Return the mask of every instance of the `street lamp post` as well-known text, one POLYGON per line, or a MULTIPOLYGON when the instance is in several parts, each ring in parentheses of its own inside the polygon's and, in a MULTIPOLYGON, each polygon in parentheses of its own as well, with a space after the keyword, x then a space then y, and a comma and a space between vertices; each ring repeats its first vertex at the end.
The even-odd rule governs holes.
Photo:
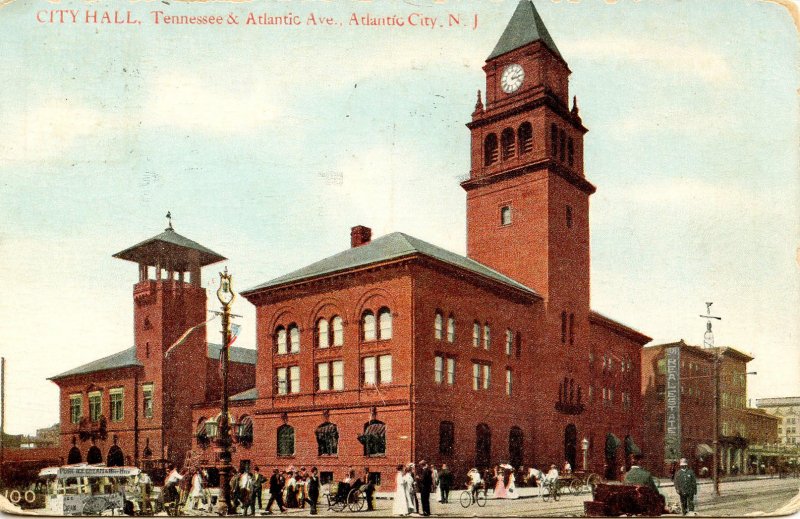
POLYGON ((586 471, 588 470, 588 455, 589 441, 586 437, 582 440, 583 458, 583 470, 586 471))
POLYGON ((231 511, 230 473, 232 468, 231 461, 231 448, 232 442, 230 430, 228 407, 229 402, 228 383, 229 348, 230 338, 230 307, 235 297, 232 287, 232 277, 228 272, 226 267, 224 272, 220 272, 220 284, 216 294, 222 306, 222 351, 221 355, 222 383, 221 409, 216 440, 221 463, 220 470, 220 482, 223 498, 229 514, 231 511))

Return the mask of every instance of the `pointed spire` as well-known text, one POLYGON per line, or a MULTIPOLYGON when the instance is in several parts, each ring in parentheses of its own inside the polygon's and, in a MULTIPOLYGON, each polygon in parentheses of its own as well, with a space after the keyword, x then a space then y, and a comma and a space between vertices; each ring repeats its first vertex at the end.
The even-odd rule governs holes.
POLYGON ((577 96, 573 96, 573 104, 571 112, 573 115, 577 115, 579 114, 579 110, 577 102, 577 96))
POLYGON ((561 55, 531 0, 520 0, 516 9, 497 44, 487 60, 491 59, 524 46, 535 41, 540 41, 559 57, 561 55))
POLYGON ((475 107, 474 113, 477 113, 483 111, 484 106, 483 105, 481 95, 481 91, 480 88, 477 92, 477 99, 475 107))

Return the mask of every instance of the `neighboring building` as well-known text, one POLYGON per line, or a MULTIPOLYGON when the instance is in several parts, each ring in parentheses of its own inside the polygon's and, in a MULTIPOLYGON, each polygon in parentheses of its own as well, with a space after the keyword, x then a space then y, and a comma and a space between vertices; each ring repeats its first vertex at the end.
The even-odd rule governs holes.
POLYGON ((780 443, 788 445, 800 445, 800 397, 780 397, 776 398, 764 398, 756 400, 756 407, 765 411, 771 415, 778 417, 781 421, 778 427, 778 435, 780 443))
MULTIPOLYGON (((243 442, 234 453, 234 463, 274 466, 318 466, 324 479, 343 478, 348 468, 368 466, 385 489, 393 486, 395 465, 423 459, 447 463, 461 479, 472 466, 484 468, 504 461, 516 466, 569 463, 614 475, 641 438, 640 349, 650 338, 590 309, 589 197, 596 189, 583 175, 583 127, 575 102, 569 107, 568 67, 531 2, 522 0, 486 63, 486 103, 479 97, 470 123, 472 164, 469 178, 460 184, 467 194, 467 257, 399 232, 373 239, 367 226, 352 228, 349 249, 241 293, 256 306, 258 355, 255 388, 235 396, 232 414, 243 442)), ((214 401, 194 409, 200 456, 212 464, 215 458, 201 424, 220 411, 214 401)))
POLYGON ((642 353, 642 392, 644 403, 644 448, 649 466, 663 474, 669 473, 675 460, 667 458, 665 449, 667 360, 665 353, 668 348, 678 348, 680 352, 680 456, 691 459, 699 474, 712 469, 714 408, 714 363, 716 354, 720 354, 720 403, 721 407, 720 436, 720 461, 722 471, 727 474, 751 471, 753 466, 749 447, 755 444, 774 443, 777 439, 777 420, 762 411, 747 407, 747 364, 753 358, 731 347, 705 348, 689 345, 682 340, 675 343, 656 345, 645 348, 642 353))
MULTIPOLYGON (((165 460, 182 463, 191 446, 192 431, 191 404, 220 398, 221 386, 218 365, 220 346, 206 343, 204 328, 192 334, 165 359, 165 351, 188 329, 207 320, 206 291, 201 285, 201 268, 226 258, 176 233, 171 224, 164 232, 114 255, 118 258, 138 263, 140 280, 133 286, 134 321, 133 347, 51 377, 60 389, 60 449, 67 462, 105 463, 109 465, 138 464, 142 459, 165 460)), ((232 347, 231 386, 235 392, 253 386, 254 380, 255 351, 232 347)))

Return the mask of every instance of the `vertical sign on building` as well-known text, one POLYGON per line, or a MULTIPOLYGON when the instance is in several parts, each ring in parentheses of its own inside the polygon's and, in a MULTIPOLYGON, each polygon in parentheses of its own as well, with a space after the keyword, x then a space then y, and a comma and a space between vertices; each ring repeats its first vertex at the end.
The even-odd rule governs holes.
POLYGON ((680 347, 671 347, 665 349, 666 369, 665 402, 666 409, 665 418, 665 462, 676 462, 681 457, 681 453, 680 392, 680 347))

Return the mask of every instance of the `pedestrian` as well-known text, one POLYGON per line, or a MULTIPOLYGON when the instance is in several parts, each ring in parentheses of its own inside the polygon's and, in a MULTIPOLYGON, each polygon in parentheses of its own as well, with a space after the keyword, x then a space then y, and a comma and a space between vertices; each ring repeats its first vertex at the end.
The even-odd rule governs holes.
POLYGON ((186 507, 187 510, 195 510, 203 497, 203 490, 202 477, 199 470, 194 472, 191 478, 191 488, 188 501, 186 507))
POLYGON ((697 480, 693 470, 689 468, 687 460, 682 458, 679 464, 679 470, 675 473, 674 486, 680 498, 682 515, 687 515, 687 512, 694 512, 694 499, 697 492, 697 480))
POLYGON ((472 502, 476 502, 478 493, 483 483, 480 472, 477 468, 473 468, 467 473, 468 479, 468 488, 471 492, 472 496, 472 502))
POLYGON ((152 485, 152 481, 149 475, 146 471, 141 471, 138 477, 138 483, 142 498, 141 514, 146 515, 153 512, 151 501, 152 485))
POLYGON ((374 511, 374 492, 375 488, 374 484, 370 480, 370 476, 369 467, 365 466, 363 470, 362 477, 362 484, 361 489, 365 496, 367 504, 367 511, 374 511))
POLYGON ((269 482, 270 498, 268 501, 265 514, 272 514, 271 509, 273 502, 277 502, 280 511, 285 512, 286 510, 284 505, 282 493, 283 491, 283 478, 277 468, 275 468, 269 482))
POLYGON ((441 489, 439 473, 434 463, 431 463, 431 467, 433 478, 433 484, 436 502, 441 503, 442 500, 441 495, 441 489))
POLYGON ((410 505, 408 498, 407 483, 405 477, 405 467, 402 465, 397 465, 397 470, 395 478, 395 489, 393 497, 392 515, 404 517, 410 513, 410 505))
POLYGON ((256 508, 261 509, 263 508, 262 498, 263 486, 267 481, 265 477, 260 472, 260 468, 256 465, 254 468, 254 475, 252 485, 251 507, 254 515, 255 514, 256 508))
POLYGON ((658 490, 652 475, 651 473, 639 465, 643 457, 641 454, 634 454, 634 463, 623 479, 625 483, 643 485, 648 487, 658 494, 658 490))
POLYGON ((453 479, 453 475, 449 470, 446 464, 442 464, 442 469, 439 474, 439 481, 441 492, 441 499, 440 503, 445 504, 449 503, 449 493, 452 486, 453 479))
POLYGON ((232 469, 229 482, 228 482, 230 490, 231 500, 231 506, 230 513, 236 514, 237 509, 240 503, 239 498, 239 475, 236 469, 232 469))
POLYGON ((422 471, 422 475, 420 479, 420 490, 422 505, 422 516, 431 516, 430 497, 433 490, 433 474, 431 469, 425 460, 420 461, 420 466, 422 471))
POLYGON ((306 484, 307 496, 305 500, 310 506, 310 515, 317 515, 317 504, 319 495, 320 487, 318 472, 316 465, 311 470, 311 474, 308 476, 306 484))
POLYGON ((187 501, 189 494, 191 486, 191 479, 188 468, 183 468, 180 473, 181 477, 180 481, 178 482, 179 494, 179 498, 178 507, 184 507, 187 501))
POLYGON ((414 471, 414 463, 409 463, 405 468, 403 477, 404 481, 404 488, 406 492, 406 498, 408 506, 408 513, 418 513, 418 506, 416 498, 414 471))
POLYGON ((244 468, 239 477, 238 485, 239 497, 244 515, 247 515, 248 509, 250 508, 252 493, 252 479, 249 468, 249 466, 244 468))

